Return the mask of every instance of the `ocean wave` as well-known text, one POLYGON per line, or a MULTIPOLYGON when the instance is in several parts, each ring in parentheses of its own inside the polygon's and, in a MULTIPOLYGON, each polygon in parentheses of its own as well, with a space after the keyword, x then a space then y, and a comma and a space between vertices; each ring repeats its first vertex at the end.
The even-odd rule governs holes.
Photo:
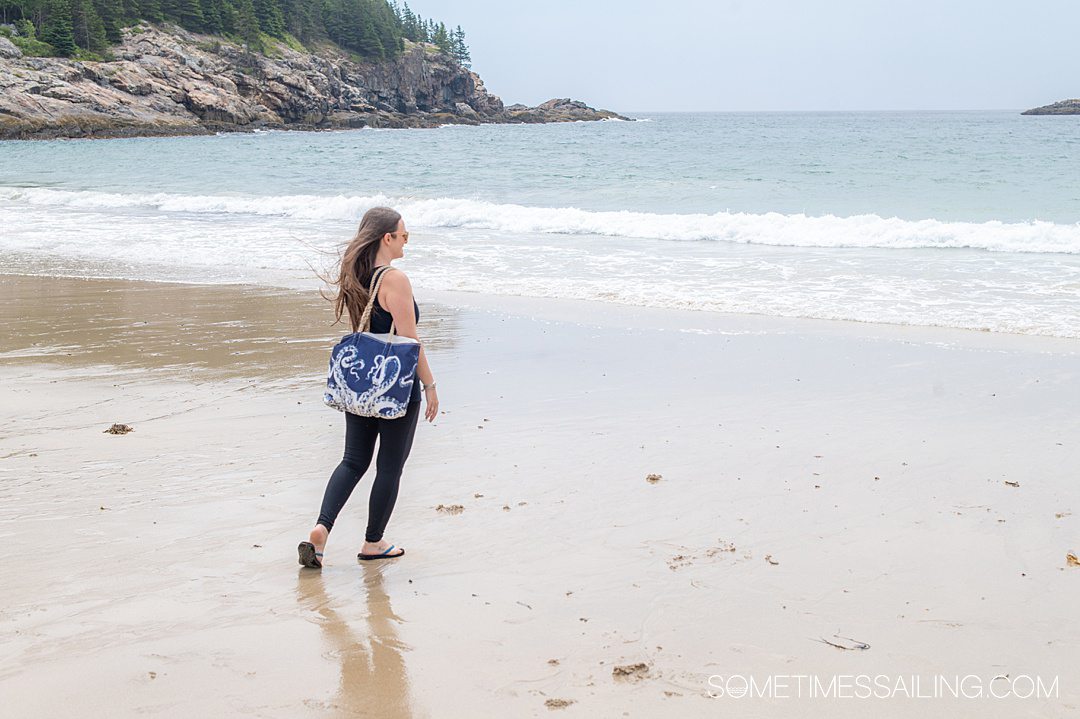
POLYGON ((839 248, 965 248, 999 252, 1080 254, 1080 224, 1062 224, 1040 221, 1009 223, 998 221, 966 222, 888 218, 872 214, 849 216, 727 212, 687 214, 650 213, 629 211, 592 211, 569 207, 534 207, 455 198, 420 199, 415 197, 286 195, 282 196, 241 196, 185 195, 164 193, 129 194, 35 188, 0 188, 0 200, 37 206, 60 206, 86 210, 151 209, 164 212, 238 214, 332 221, 358 220, 369 207, 386 204, 400 210, 411 226, 490 230, 514 233, 587 235, 681 241, 708 241, 796 247, 839 248))

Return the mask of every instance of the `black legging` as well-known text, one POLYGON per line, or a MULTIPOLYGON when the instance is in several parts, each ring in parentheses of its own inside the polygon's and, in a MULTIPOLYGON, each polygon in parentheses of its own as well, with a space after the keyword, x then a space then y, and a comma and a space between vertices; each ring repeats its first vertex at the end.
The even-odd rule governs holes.
POLYGON ((331 476, 325 491, 318 522, 330 531, 340 511, 370 464, 377 435, 380 443, 376 466, 376 476, 370 492, 368 522, 364 540, 374 543, 380 541, 395 504, 402 470, 411 449, 418 419, 421 401, 409 402, 406 414, 396 419, 364 417, 346 412, 346 432, 344 457, 331 476))

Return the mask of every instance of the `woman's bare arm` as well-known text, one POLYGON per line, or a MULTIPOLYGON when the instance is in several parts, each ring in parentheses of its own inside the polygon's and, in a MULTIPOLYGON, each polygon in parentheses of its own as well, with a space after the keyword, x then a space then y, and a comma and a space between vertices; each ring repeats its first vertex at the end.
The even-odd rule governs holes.
MULTIPOLYGON (((420 340, 417 330, 413 295, 411 283, 403 271, 388 271, 380 283, 379 303, 390 312, 394 321, 396 334, 420 340)), ((433 385, 435 380, 428 363, 423 344, 421 341, 417 374, 418 379, 425 385, 433 385)), ((425 417, 430 423, 438 416, 438 399, 436 389, 431 387, 424 392, 427 403, 425 417)))

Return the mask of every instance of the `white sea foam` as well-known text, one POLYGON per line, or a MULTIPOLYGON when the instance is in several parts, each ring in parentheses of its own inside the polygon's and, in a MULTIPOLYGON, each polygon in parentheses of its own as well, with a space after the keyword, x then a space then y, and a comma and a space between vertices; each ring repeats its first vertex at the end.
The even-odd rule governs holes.
MULTIPOLYGON (((872 249, 851 251, 711 242, 660 243, 656 241, 568 234, 463 229, 469 222, 489 228, 521 221, 513 206, 470 203, 477 217, 463 217, 460 201, 425 201, 388 198, 286 198, 147 196, 22 191, 18 201, 0 191, 0 272, 206 282, 247 282, 306 287, 316 281, 315 269, 327 270, 337 258, 336 248, 348 238, 352 225, 321 217, 358 217, 370 204, 389 203, 403 208, 413 224, 444 225, 419 232, 409 246, 405 265, 418 288, 563 298, 654 307, 956 327, 1080 338, 1080 254, 953 252, 872 249)), ((526 226, 560 230, 534 221, 526 226)), ((589 222, 604 213, 584 213, 589 222)), ((580 232, 580 225, 570 223, 568 232, 580 232)))
POLYGON ((868 214, 845 217, 771 213, 662 214, 627 211, 590 211, 571 207, 547 208, 452 198, 425 199, 379 195, 367 196, 322 196, 310 195, 254 196, 155 194, 124 194, 32 188, 2 188, 0 199, 18 205, 55 206, 93 210, 146 208, 164 212, 272 216, 311 220, 358 220, 367 209, 376 205, 391 205, 403 213, 411 225, 423 227, 477 229, 516 233, 585 235, 682 241, 708 241, 798 247, 845 248, 968 248, 999 252, 1080 254, 1080 223, 1066 224, 1039 221, 1012 223, 999 222, 952 222, 929 219, 914 221, 868 214))

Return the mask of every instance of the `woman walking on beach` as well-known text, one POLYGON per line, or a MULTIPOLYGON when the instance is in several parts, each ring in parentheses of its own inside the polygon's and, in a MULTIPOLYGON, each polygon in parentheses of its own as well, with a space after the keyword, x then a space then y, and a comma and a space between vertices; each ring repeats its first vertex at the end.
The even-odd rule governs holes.
MULTIPOLYGON (((377 436, 379 441, 375 478, 370 493, 365 541, 357 558, 366 560, 399 557, 405 550, 386 541, 383 534, 395 504, 403 467, 411 449, 420 410, 421 386, 414 379, 406 415, 396 419, 365 417, 345 412, 346 427, 344 457, 332 474, 326 487, 318 520, 307 541, 298 545, 299 561, 304 567, 321 568, 324 547, 337 516, 371 463, 377 436)), ((359 331, 362 316, 369 299, 370 282, 377 271, 382 273, 370 318, 370 333, 388 333, 393 322, 396 334, 419 340, 416 327, 420 314, 409 279, 404 272, 390 266, 393 260, 403 257, 409 235, 400 214, 387 207, 374 207, 364 214, 358 230, 343 254, 336 284, 338 291, 334 303, 337 322, 347 312, 353 332, 359 331)), ((431 422, 437 417, 439 404, 434 380, 421 342, 417 372, 426 401, 425 419, 431 422)))

